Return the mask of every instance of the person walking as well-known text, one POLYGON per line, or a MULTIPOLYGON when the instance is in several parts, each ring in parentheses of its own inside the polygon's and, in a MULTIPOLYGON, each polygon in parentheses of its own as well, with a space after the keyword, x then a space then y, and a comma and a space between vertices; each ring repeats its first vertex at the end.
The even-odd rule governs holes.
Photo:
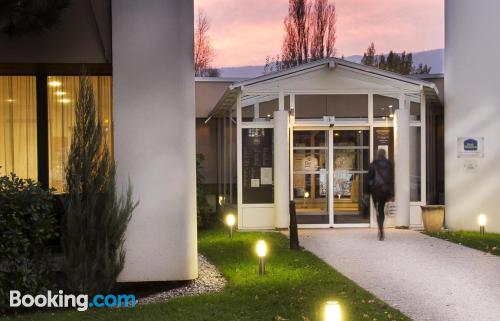
POLYGON ((372 196, 376 208, 377 216, 377 221, 379 230, 378 235, 380 241, 383 241, 385 237, 383 228, 385 217, 385 213, 384 211, 386 202, 390 200, 394 195, 394 167, 392 162, 387 159, 385 149, 379 149, 376 154, 376 158, 370 165, 368 175, 368 179, 369 191, 372 196))

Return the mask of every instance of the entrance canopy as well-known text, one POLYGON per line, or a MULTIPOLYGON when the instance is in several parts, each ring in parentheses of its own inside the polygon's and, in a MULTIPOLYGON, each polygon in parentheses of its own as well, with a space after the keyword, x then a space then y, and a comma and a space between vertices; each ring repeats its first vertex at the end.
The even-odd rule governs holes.
MULTIPOLYGON (((284 95, 294 94, 298 95, 303 94, 359 94, 375 93, 382 94, 399 99, 401 93, 419 98, 422 93, 427 97, 427 102, 439 101, 438 90, 434 83, 408 77, 376 68, 363 65, 336 58, 329 58, 309 63, 282 71, 269 74, 235 83, 228 88, 208 117, 207 121, 213 117, 222 115, 236 105, 237 97, 240 92, 242 108, 251 107, 258 103, 268 103, 269 107, 258 114, 268 116, 264 113, 277 104, 280 93, 284 95)), ((289 105, 289 98, 285 104, 289 105)))
POLYGON ((403 226, 421 226, 420 207, 426 203, 425 126, 426 105, 439 100, 435 84, 335 58, 330 58, 231 84, 212 111, 207 121, 216 116, 222 128, 219 153, 222 165, 219 204, 232 205, 238 210, 238 228, 288 228, 289 201, 295 201, 299 222, 305 227, 330 227, 373 226, 375 216, 366 188, 369 163, 373 160, 376 149, 384 149, 395 164, 396 197, 391 205, 393 217, 388 219, 388 225, 403 226))

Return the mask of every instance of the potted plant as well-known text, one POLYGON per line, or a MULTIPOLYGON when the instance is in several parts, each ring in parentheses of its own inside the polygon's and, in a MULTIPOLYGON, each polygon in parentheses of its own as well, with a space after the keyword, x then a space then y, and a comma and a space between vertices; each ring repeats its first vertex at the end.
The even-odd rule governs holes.
POLYGON ((425 205, 421 206, 422 212, 422 219, 425 231, 428 232, 439 232, 443 226, 444 222, 445 214, 445 205, 425 205))

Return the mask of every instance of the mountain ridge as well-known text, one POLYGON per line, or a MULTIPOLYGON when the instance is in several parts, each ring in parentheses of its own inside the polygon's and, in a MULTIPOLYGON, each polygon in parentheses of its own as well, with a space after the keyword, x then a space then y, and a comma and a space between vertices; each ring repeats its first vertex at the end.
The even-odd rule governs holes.
MULTIPOLYGON (((435 74, 443 73, 444 69, 444 49, 435 49, 416 52, 413 53, 413 59, 414 65, 425 64, 429 65, 432 68, 430 73, 435 74)), ((232 78, 252 78, 260 76, 264 74, 264 65, 250 66, 224 67, 219 68, 221 77, 232 78)), ((361 55, 352 55, 343 58, 346 60, 351 61, 356 63, 360 63, 363 56, 361 55)))

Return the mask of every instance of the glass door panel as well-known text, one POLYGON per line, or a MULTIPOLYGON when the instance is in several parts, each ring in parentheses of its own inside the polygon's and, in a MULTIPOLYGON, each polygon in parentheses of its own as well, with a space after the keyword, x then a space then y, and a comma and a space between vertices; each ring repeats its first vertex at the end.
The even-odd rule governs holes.
POLYGON ((328 197, 329 193, 328 186, 329 182, 328 137, 328 130, 294 130, 293 147, 293 197, 296 203, 297 217, 298 224, 330 224, 329 216, 328 197))
POLYGON ((334 130, 333 141, 333 182, 334 224, 365 224, 370 222, 370 199, 367 190, 367 178, 369 163, 369 130, 334 130))

